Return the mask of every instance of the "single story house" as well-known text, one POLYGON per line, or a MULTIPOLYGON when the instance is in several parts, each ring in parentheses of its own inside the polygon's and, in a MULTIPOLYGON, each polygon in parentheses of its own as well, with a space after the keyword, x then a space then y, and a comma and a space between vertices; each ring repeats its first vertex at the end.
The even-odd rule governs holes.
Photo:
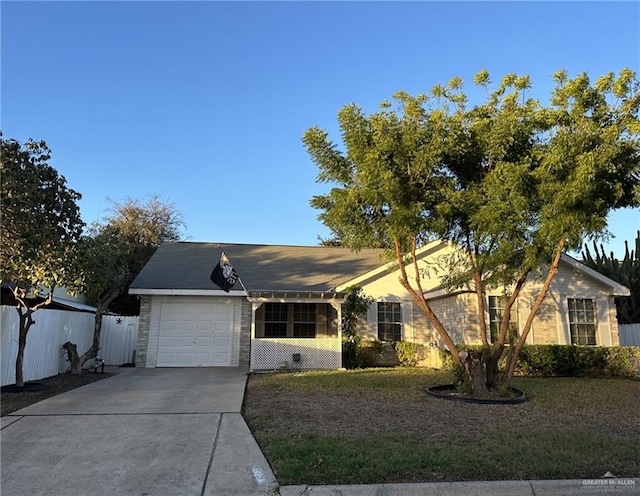
MULTIPOLYGON (((356 252, 344 247, 232 244, 176 242, 161 245, 129 288, 129 292, 140 296, 141 304, 136 361, 139 367, 237 366, 257 370, 270 370, 284 367, 306 369, 336 369, 341 367, 341 306, 349 286, 356 285, 375 300, 361 324, 361 333, 365 338, 387 341, 403 340, 423 344, 427 352, 422 365, 438 366, 438 350, 444 345, 432 325, 399 282, 397 270, 381 258, 382 249, 364 249, 356 252), (239 278, 227 293, 211 281, 210 276, 223 251, 239 278)), ((527 341, 532 344, 566 344, 614 346, 619 344, 614 296, 629 295, 628 289, 568 256, 563 256, 549 293, 535 319, 527 341)), ((442 289, 439 277, 432 270, 421 282, 432 307, 457 343, 480 343, 476 295, 470 288, 453 291, 442 289)), ((511 323, 515 332, 522 328, 541 284, 532 280, 525 285, 512 312, 511 323)), ((488 291, 485 305, 487 322, 494 331, 502 313, 503 290, 488 291)), ((435 240, 418 251, 420 263, 432 262, 453 249, 450 245, 435 240)))

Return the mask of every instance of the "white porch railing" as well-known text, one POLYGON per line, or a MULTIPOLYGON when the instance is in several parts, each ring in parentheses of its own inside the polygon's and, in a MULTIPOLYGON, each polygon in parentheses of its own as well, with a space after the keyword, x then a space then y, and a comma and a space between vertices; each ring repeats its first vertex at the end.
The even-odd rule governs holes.
POLYGON ((337 338, 253 338, 251 345, 251 370, 271 370, 284 368, 293 369, 337 369, 342 366, 341 353, 341 340, 337 338), (299 355, 299 361, 294 360, 294 355, 299 355))

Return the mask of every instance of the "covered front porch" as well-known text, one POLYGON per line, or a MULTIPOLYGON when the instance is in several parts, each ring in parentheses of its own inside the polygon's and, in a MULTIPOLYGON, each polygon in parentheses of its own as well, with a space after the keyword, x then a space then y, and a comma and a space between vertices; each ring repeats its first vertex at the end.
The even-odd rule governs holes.
POLYGON ((338 369, 342 367, 342 354, 341 305, 345 295, 339 293, 291 292, 270 292, 251 291, 248 298, 252 305, 251 316, 251 348, 250 371, 278 370, 338 369))

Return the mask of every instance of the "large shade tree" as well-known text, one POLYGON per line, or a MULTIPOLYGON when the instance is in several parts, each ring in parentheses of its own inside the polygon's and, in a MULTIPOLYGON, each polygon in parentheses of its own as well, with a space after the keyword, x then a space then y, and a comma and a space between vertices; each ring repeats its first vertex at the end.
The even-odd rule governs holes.
POLYGON ((356 105, 345 106, 337 113, 344 149, 332 142, 325 131, 315 126, 304 133, 303 143, 319 169, 318 180, 334 185, 328 194, 313 197, 310 204, 321 211, 319 218, 345 245, 357 249, 368 246, 384 246, 397 262, 401 282, 430 320, 445 345, 464 368, 466 379, 476 394, 486 394, 489 388, 506 387, 512 378, 519 352, 526 340, 534 318, 547 293, 563 252, 578 248, 584 239, 605 234, 607 214, 614 208, 638 205, 639 148, 638 143, 638 83, 634 72, 625 69, 617 76, 608 73, 592 84, 585 73, 571 80, 563 70, 553 75, 556 85, 546 106, 528 96, 531 85, 528 76, 506 75, 494 90, 486 70, 477 75, 474 82, 486 91, 485 101, 470 107, 460 78, 454 78, 445 86, 435 86, 429 95, 411 96, 404 92, 394 94, 395 105, 384 101, 379 112, 367 115, 356 105), (424 296, 422 282, 425 268, 418 263, 417 251, 426 241, 438 237, 451 242, 458 248, 450 259, 444 283, 451 288, 471 281, 476 289, 483 353, 461 351, 424 296), (522 331, 510 347, 506 370, 499 372, 497 365, 509 337, 509 312, 526 280, 538 276, 543 283, 522 331), (506 306, 498 335, 492 343, 487 337, 484 304, 487 287, 507 287, 506 306))
POLYGON ((136 199, 128 198, 121 202, 112 201, 112 207, 108 216, 100 222, 93 224, 88 233, 81 241, 80 248, 82 255, 81 265, 84 276, 84 289, 89 303, 96 305, 93 340, 91 346, 82 355, 78 354, 76 345, 70 342, 63 344, 70 362, 70 372, 78 375, 86 362, 98 356, 103 317, 109 310, 118 297, 125 296, 130 285, 161 243, 180 240, 184 225, 183 216, 172 203, 164 200, 159 196, 155 195, 145 202, 136 199))
POLYGON ((77 246, 83 227, 77 202, 82 196, 67 186, 66 181, 49 163, 50 150, 45 142, 30 140, 24 143, 11 139, 1 139, 0 173, 2 177, 0 185, 1 206, 0 267, 0 279, 5 287, 11 287, 19 318, 18 350, 15 369, 17 386, 24 386, 23 363, 28 331, 34 323, 33 315, 37 310, 53 301, 53 289, 62 285, 71 291, 81 285, 80 273, 76 271, 77 246))

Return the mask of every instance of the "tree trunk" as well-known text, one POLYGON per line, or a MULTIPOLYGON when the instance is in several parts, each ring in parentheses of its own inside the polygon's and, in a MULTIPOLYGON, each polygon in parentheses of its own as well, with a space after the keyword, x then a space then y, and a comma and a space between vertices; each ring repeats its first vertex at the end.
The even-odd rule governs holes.
POLYGON ((89 360, 97 357, 100 346, 101 328, 102 326, 103 316, 108 310, 109 306, 120 293, 121 285, 115 284, 117 285, 103 293, 99 300, 96 310, 94 320, 94 328, 93 341, 91 347, 81 356, 76 355, 71 365, 70 374, 81 374, 84 364, 89 360))
POLYGON ((483 346, 483 347, 489 348, 489 342, 487 336, 487 331, 485 315, 484 294, 482 274, 481 270, 477 269, 474 276, 478 309, 478 318, 479 330, 483 346))
POLYGON ((421 288, 420 275, 417 265, 417 261, 415 253, 416 240, 414 238, 412 248, 412 256, 415 269, 415 275, 418 288, 418 292, 413 288, 409 282, 404 264, 402 250, 399 242, 395 241, 396 256, 401 274, 400 281, 401 285, 406 289, 425 314, 435 328, 456 361, 460 361, 459 352, 455 344, 439 319, 433 311, 424 297, 424 293, 421 288))
MULTIPOLYGON (((486 364, 487 386, 493 388, 499 385, 500 381, 498 364, 503 353, 510 324, 510 317, 512 308, 516 301, 527 279, 529 271, 527 270, 518 280, 515 287, 506 304, 501 324, 497 342, 493 346, 491 353, 486 364)), ((510 350, 511 355, 514 350, 510 350)))
POLYGON ((30 328, 35 322, 32 318, 32 313, 31 309, 27 308, 25 313, 23 313, 21 307, 16 307, 19 315, 19 333, 18 348, 15 366, 16 386, 20 387, 24 386, 24 375, 23 371, 24 361, 24 351, 26 347, 27 334, 30 328))
POLYGON ((504 344, 496 343, 491 350, 491 353, 486 363, 486 377, 487 387, 493 389, 499 382, 499 371, 498 364, 502 355, 504 348, 504 344))
POLYGON ((79 358, 76 345, 70 342, 63 343, 63 347, 67 353, 67 358, 70 363, 70 369, 69 373, 74 374, 80 374, 82 370, 82 365, 79 365, 79 358))
POLYGON ((101 309, 97 309, 95 315, 93 341, 91 346, 82 356, 78 355, 76 346, 74 344, 67 342, 64 346, 67 351, 67 355, 70 362, 70 374, 75 375, 81 374, 84 364, 91 359, 96 358, 99 350, 101 331, 103 316, 101 309), (73 353, 69 352, 71 347, 73 347, 73 353), (66 345, 70 345, 69 349, 66 345))
POLYGON ((482 352, 473 350, 464 350, 459 353, 460 361, 463 368, 466 382, 471 386, 473 396, 488 396, 488 391, 483 371, 482 352))
POLYGON ((49 294, 44 301, 35 305, 30 307, 26 298, 27 291, 16 286, 13 290, 14 297, 18 303, 16 310, 19 316, 19 332, 18 349, 15 366, 16 386, 20 387, 24 386, 24 376, 23 372, 24 356, 24 352, 26 345, 27 334, 30 328, 35 322, 32 317, 33 313, 43 306, 50 304, 53 300, 53 295, 54 287, 51 288, 49 294))
POLYGON ((533 320, 543 301, 547 294, 553 279, 557 273, 559 264, 565 245, 565 240, 561 240, 558 244, 551 267, 550 267, 544 284, 539 294, 534 303, 527 319, 521 335, 508 361, 506 374, 503 383, 505 387, 509 386, 513 378, 519 354, 526 341, 527 336, 530 331, 533 320))

